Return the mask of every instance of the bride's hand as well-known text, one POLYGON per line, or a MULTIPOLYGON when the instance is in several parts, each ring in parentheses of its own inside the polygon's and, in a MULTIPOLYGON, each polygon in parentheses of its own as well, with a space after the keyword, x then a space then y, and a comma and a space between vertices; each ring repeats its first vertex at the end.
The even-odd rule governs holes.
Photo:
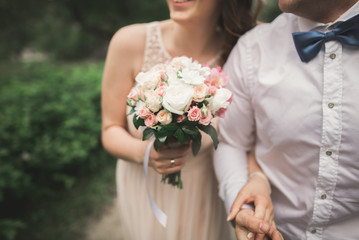
MULTIPOLYGON (((243 205, 244 204, 254 204, 255 209, 254 212, 254 217, 259 221, 263 221, 273 228, 276 229, 274 221, 274 210, 272 202, 270 196, 271 191, 269 183, 265 176, 261 173, 254 173, 249 177, 248 181, 238 194, 232 206, 228 219, 230 221, 236 217, 236 225, 240 225, 236 227, 236 233, 240 235, 244 235, 243 231, 244 232, 247 226, 240 226, 241 224, 241 216, 237 216, 243 205)), ((262 230, 258 229, 254 233, 249 235, 251 239, 264 239, 265 235, 264 235, 262 230)), ((246 237, 249 233, 247 231, 246 237)))
POLYGON ((152 146, 150 154, 149 165, 156 171, 160 174, 168 174, 177 172, 181 170, 185 165, 187 156, 190 152, 190 143, 188 142, 184 144, 176 143, 170 143, 167 145, 159 144, 158 151, 155 150, 153 146, 152 146))

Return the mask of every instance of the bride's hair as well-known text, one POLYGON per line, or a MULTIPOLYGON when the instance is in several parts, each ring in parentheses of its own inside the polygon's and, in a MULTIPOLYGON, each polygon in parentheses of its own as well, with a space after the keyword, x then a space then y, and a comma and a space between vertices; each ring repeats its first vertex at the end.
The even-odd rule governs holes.
POLYGON ((253 4, 254 0, 223 0, 222 10, 219 19, 219 26, 223 29, 225 36, 225 41, 223 49, 222 59, 223 63, 225 62, 228 57, 230 52, 236 43, 238 38, 256 25, 256 20, 262 7, 262 0, 257 0, 255 10, 253 10, 253 4))

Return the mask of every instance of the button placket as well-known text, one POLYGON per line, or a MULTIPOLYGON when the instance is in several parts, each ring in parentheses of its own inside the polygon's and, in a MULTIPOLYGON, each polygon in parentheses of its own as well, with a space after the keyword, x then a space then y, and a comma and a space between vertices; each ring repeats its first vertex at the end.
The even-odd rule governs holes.
POLYGON ((341 51, 342 51, 340 43, 334 41, 330 41, 325 44, 325 51, 323 79, 323 99, 322 97, 323 124, 322 139, 319 160, 319 169, 314 204, 312 219, 307 230, 307 237, 311 236, 316 238, 321 236, 322 232, 322 227, 317 227, 323 225, 323 228, 331 215, 332 207, 331 196, 335 190, 337 171, 337 163, 338 154, 334 154, 337 152, 340 141, 340 132, 337 131, 338 124, 341 124, 341 111, 342 77, 340 65, 341 63, 341 51))

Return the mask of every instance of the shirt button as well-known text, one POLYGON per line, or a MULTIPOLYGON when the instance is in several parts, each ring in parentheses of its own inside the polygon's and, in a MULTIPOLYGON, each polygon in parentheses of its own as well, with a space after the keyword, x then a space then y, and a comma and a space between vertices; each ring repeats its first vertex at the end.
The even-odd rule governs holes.
POLYGON ((332 154, 332 151, 328 151, 330 150, 326 151, 326 155, 329 156, 333 155, 332 154))
POLYGON ((314 227, 312 230, 311 228, 311 233, 314 234, 316 233, 316 229, 314 227))
POLYGON ((336 58, 336 54, 334 53, 332 53, 332 55, 331 53, 329 57, 333 60, 336 58))
POLYGON ((328 197, 327 196, 326 194, 322 194, 321 197, 322 200, 324 200, 328 197))
POLYGON ((334 103, 328 103, 328 107, 331 108, 335 107, 334 106, 334 103))

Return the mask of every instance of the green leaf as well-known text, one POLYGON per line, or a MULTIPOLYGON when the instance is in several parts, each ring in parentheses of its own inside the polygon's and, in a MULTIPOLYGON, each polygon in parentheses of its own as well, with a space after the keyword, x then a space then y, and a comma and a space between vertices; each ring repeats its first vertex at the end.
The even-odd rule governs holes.
POLYGON ((181 144, 185 144, 184 143, 186 140, 184 133, 181 129, 182 128, 178 128, 174 134, 174 138, 175 136, 181 144))
POLYGON ((144 141, 152 137, 154 133, 154 130, 151 128, 147 127, 143 132, 143 136, 142 140, 144 141))
POLYGON ((161 143, 165 143, 165 142, 167 138, 167 136, 162 136, 164 137, 159 137, 158 139, 161 143))
POLYGON ((206 126, 204 125, 198 125, 198 128, 209 135, 212 139, 213 143, 215 149, 217 149, 218 143, 218 138, 216 129, 211 125, 206 126))
POLYGON ((136 129, 137 129, 141 126, 145 126, 144 120, 141 118, 137 118, 137 117, 135 114, 133 118, 133 123, 136 129))
POLYGON ((166 131, 175 131, 180 127, 175 123, 171 123, 167 125, 165 125, 161 128, 168 130, 166 131))
POLYGON ((126 115, 128 116, 134 113, 135 112, 135 108, 131 108, 130 112, 126 115))
POLYGON ((192 136, 191 135, 192 141, 192 152, 195 157, 198 153, 200 149, 201 145, 201 138, 202 138, 201 134, 196 135, 192 136))
POLYGON ((194 126, 185 125, 187 126, 183 126, 182 129, 185 133, 191 136, 194 136, 199 134, 199 133, 198 129, 194 126))
POLYGON ((160 138, 170 135, 169 131, 166 129, 162 127, 163 128, 159 129, 156 133, 155 132, 156 138, 160 138))
POLYGON ((157 139, 156 138, 153 145, 155 150, 158 151, 159 144, 159 140, 157 139))

